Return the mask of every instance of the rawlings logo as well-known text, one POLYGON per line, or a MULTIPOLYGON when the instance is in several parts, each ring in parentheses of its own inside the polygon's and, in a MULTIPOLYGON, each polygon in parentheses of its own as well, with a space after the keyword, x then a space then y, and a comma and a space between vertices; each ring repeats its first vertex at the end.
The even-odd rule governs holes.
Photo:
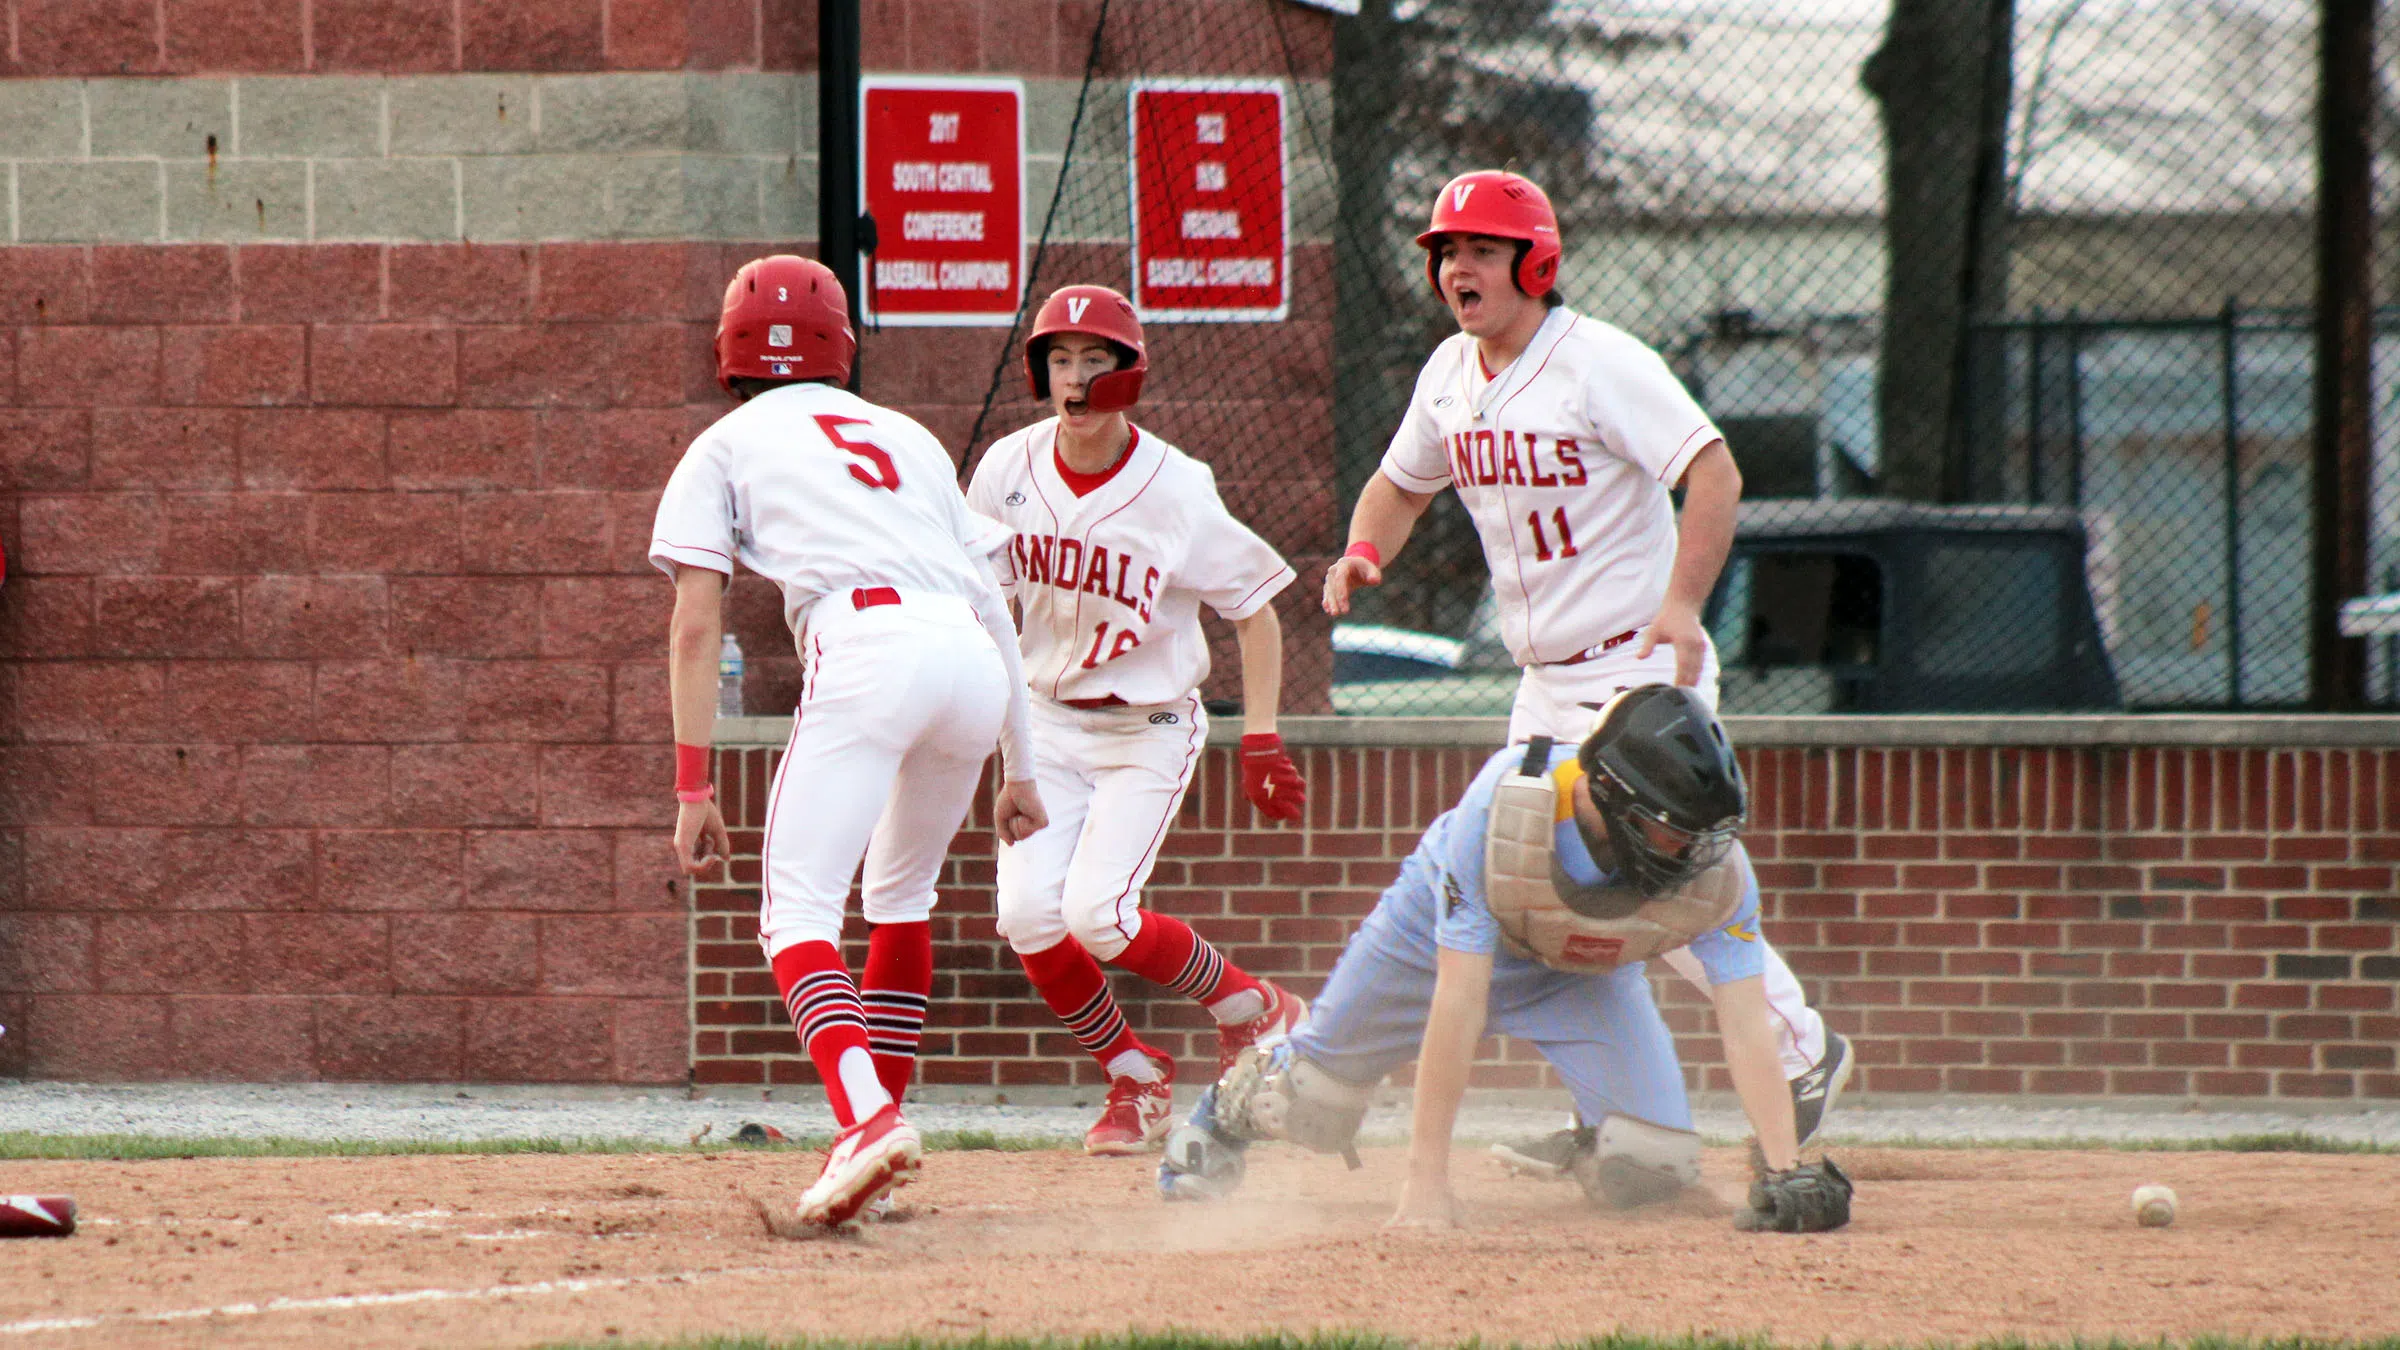
POLYGON ((1570 934, 1565 939, 1560 952, 1562 960, 1582 964, 1612 964, 1620 961, 1624 943, 1623 939, 1602 937, 1588 934, 1570 934))
POLYGON ((1070 323, 1080 323, 1084 313, 1091 302, 1088 297, 1071 297, 1066 302, 1067 314, 1070 323))
POLYGON ((1452 210, 1457 211, 1464 211, 1475 184, 1463 184, 1452 188, 1452 210))
POLYGON ((770 347, 788 348, 793 345, 793 329, 791 325, 777 324, 769 326, 767 342, 770 347))
POLYGON ((1027 500, 1023 491, 1013 491, 1004 498, 1004 505, 1011 506, 1021 505, 1027 500))
POLYGON ((1171 712, 1161 712, 1152 713, 1147 720, 1153 725, 1169 725, 1176 724, 1179 719, 1178 714, 1171 712))

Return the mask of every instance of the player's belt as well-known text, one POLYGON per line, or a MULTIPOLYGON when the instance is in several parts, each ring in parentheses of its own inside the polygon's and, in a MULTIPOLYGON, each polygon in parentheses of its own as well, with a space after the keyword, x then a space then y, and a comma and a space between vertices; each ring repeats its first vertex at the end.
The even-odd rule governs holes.
POLYGON ((855 610, 864 610, 872 607, 901 604, 901 597, 896 589, 887 586, 883 587, 855 588, 850 597, 855 610))
POLYGON ((1117 707, 1128 706, 1125 700, 1118 696, 1112 694, 1107 696, 1092 698, 1060 700, 1063 706, 1078 710, 1094 710, 1117 707))
POLYGON ((1543 664, 1561 666, 1573 666, 1595 659, 1639 636, 1640 630, 1636 628, 1605 639, 1600 643, 1560 660, 1543 664))

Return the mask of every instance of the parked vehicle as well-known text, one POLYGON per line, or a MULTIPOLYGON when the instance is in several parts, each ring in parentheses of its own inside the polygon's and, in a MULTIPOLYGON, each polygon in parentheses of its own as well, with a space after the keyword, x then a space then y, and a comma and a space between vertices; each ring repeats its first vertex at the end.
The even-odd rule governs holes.
MULTIPOLYGON (((2102 710, 2122 707, 2086 573, 2086 529, 2071 509, 2021 506, 1937 506, 1878 500, 1745 502, 1731 555, 1704 615, 1719 650, 1725 711, 1749 713, 2102 710)), ((1466 635, 1457 638, 1368 625, 1335 626, 1334 702, 1339 712, 1438 715, 1505 715, 1517 675, 1498 652, 1488 593, 1466 635)))

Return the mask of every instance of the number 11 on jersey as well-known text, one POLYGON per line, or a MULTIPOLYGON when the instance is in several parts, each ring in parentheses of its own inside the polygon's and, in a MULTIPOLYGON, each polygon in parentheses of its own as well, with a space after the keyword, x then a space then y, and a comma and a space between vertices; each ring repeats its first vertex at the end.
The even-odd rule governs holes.
POLYGON ((1542 514, 1539 510, 1528 513, 1527 520, 1534 537, 1536 562, 1576 556, 1578 552, 1564 508, 1559 506, 1550 512, 1552 523, 1559 540, 1559 546, 1555 554, 1543 527, 1542 514))

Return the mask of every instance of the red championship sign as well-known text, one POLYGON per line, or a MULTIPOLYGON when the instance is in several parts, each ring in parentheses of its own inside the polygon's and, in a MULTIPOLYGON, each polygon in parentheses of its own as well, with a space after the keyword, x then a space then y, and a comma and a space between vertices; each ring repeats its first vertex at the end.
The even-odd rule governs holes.
POLYGON ((1023 84, 1012 79, 873 77, 862 80, 862 202, 876 224, 877 246, 868 267, 861 309, 870 320, 889 325, 1008 325, 1020 307, 1024 278, 1023 84))
POLYGON ((1272 81, 1161 80, 1138 82, 1129 93, 1134 239, 1134 300, 1142 319, 1203 321, 1282 320, 1288 313, 1288 192, 1282 84, 1272 81))

